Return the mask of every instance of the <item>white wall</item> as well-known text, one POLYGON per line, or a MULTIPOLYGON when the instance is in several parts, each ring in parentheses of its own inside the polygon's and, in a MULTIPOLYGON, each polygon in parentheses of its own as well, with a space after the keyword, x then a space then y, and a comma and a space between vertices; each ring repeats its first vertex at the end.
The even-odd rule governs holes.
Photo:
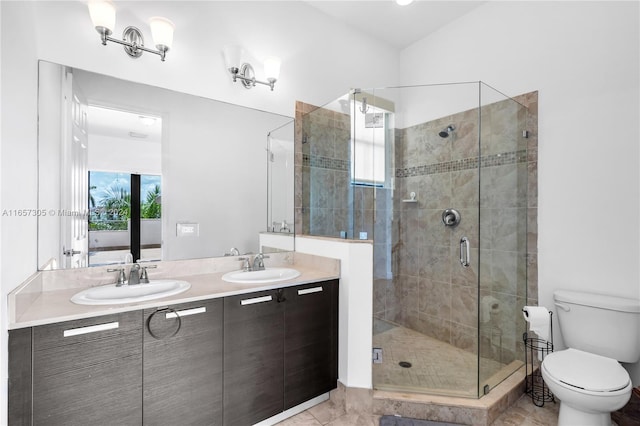
MULTIPOLYGON (((1 47, 2 65, 0 79, 2 90, 2 102, 0 112, 2 121, 0 153, 0 179, 3 185, 0 191, 0 205, 2 210, 24 209, 35 208, 37 192, 36 156, 37 68, 36 64, 37 52, 37 33, 34 16, 34 4, 25 3, 19 16, 10 12, 3 1, 1 5, 1 47), (20 29, 15 33, 4 31, 8 27, 20 29), (16 37, 21 43, 15 43, 16 37)), ((25 217, 1 216, 0 295, 0 361, 0 423, 6 423, 7 391, 7 316, 6 302, 8 293, 36 270, 36 217, 25 217)))
MULTIPOLYGON (((156 55, 146 54, 134 61, 116 45, 101 46, 83 1, 0 2, 1 82, 2 93, 0 163, 0 208, 5 209, 31 208, 36 205, 36 164, 37 58, 109 75, 293 116, 295 99, 320 105, 345 93, 349 88, 482 80, 511 95, 540 90, 539 203, 539 275, 541 304, 550 305, 553 289, 562 286, 640 297, 639 230, 638 74, 638 2, 490 2, 400 53, 358 34, 300 2, 192 2, 188 9, 179 2, 118 2, 117 31, 128 25, 140 25, 146 38, 150 38, 146 18, 163 14, 177 23, 174 47, 163 64, 156 55), (283 58, 282 72, 274 93, 261 86, 248 91, 229 80, 220 53, 225 43, 242 43, 257 60, 273 53, 283 58)), ((6 384, 6 295, 36 269, 36 219, 2 217, 0 256, 0 334, 0 381, 6 384)), ((6 386, 1 386, 0 410, 6 410, 6 386)), ((635 381, 640 382, 640 372, 636 368, 635 381)))
MULTIPOLYGON (((161 166, 162 174, 163 227, 162 258, 172 260, 221 256, 231 247, 237 247, 242 253, 258 251, 257 234, 267 227, 266 190, 267 158, 265 154, 267 132, 291 121, 290 117, 270 113, 169 90, 160 90, 153 86, 137 84, 96 74, 76 71, 74 77, 89 102, 139 111, 162 117, 162 147, 157 146, 154 155, 140 155, 139 151, 120 152, 114 149, 111 155, 128 157, 122 164, 122 170, 139 173, 146 173, 144 166, 161 166), (199 223, 198 236, 178 237, 176 231, 177 223, 199 223)), ((90 138, 90 162, 94 138, 90 138)), ((292 137, 293 127, 288 127, 292 137)))
POLYGON ((294 100, 302 98, 311 103, 322 104, 346 92, 352 86, 372 87, 396 83, 398 52, 351 30, 346 24, 340 24, 303 2, 241 1, 197 1, 186 6, 182 1, 117 1, 116 36, 128 25, 139 26, 148 45, 151 39, 147 19, 153 16, 165 16, 174 21, 176 27, 173 49, 167 53, 166 62, 162 63, 157 55, 144 53, 141 58, 132 59, 123 52, 122 47, 111 43, 103 47, 89 17, 85 1, 40 1, 35 3, 39 58, 91 71, 291 116, 294 116, 294 100), (271 54, 282 57, 282 71, 274 93, 262 86, 247 90, 232 81, 223 61, 222 50, 225 44, 243 44, 260 80, 262 73, 260 61, 271 54))
MULTIPOLYGON (((397 83, 398 52, 355 32, 346 25, 338 24, 303 2, 267 2, 229 1, 191 2, 188 6, 178 1, 117 1, 116 37, 128 25, 139 26, 148 42, 150 34, 146 20, 155 15, 166 16, 176 22, 175 44, 163 64, 156 55, 146 54, 135 60, 124 54, 122 47, 112 44, 102 46, 90 20, 85 1, 59 1, 23 2, 1 1, 0 5, 1 77, 2 92, 0 157, 1 165, 0 180, 3 184, 0 193, 1 209, 35 208, 37 204, 36 160, 37 138, 37 60, 41 59, 95 72, 286 115, 293 116, 297 98, 318 105, 343 94, 355 86, 373 87, 397 83), (274 93, 261 86, 248 90, 231 82, 221 55, 223 45, 240 42, 250 52, 259 78, 261 73, 258 61, 271 54, 282 57, 282 71, 274 93)), ((0 271, 0 359, 0 424, 6 419, 7 341, 6 295, 37 269, 36 218, 2 218, 0 271)))
POLYGON ((373 308, 372 304, 373 260, 373 245, 368 242, 315 238, 295 237, 295 248, 298 252, 333 258, 340 260, 339 315, 339 337, 338 346, 339 350, 338 371, 339 381, 348 387, 364 388, 368 389, 372 388, 372 338, 373 308))
MULTIPOLYGON (((640 79, 639 2, 549 2, 492 2, 478 8, 432 35, 414 44, 401 53, 401 79, 403 85, 435 82, 481 80, 512 96, 535 90, 539 90, 539 210, 538 214, 539 286, 540 304, 552 308, 552 292, 559 287, 640 298, 639 249, 639 155, 640 79)), ((634 384, 640 384, 640 371, 636 365, 633 372, 634 384)), ((556 342, 563 348, 560 333, 555 333, 556 342)))
POLYGON ((88 167, 89 171, 108 171, 112 172, 133 171, 142 175, 161 175, 161 155, 162 151, 160 143, 142 140, 134 140, 117 137, 113 137, 102 135, 93 135, 89 132, 88 167))

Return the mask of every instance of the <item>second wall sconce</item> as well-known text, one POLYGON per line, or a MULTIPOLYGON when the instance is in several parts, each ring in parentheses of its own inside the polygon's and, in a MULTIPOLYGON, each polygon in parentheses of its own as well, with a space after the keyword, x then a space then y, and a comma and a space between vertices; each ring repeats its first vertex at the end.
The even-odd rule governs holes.
POLYGON ((227 69, 232 74, 233 82, 237 82, 238 78, 246 89, 250 89, 258 83, 269 86, 272 92, 280 72, 281 62, 279 58, 273 56, 265 58, 264 65, 264 70, 267 82, 256 80, 254 68, 251 64, 242 62, 243 47, 232 45, 224 46, 224 56, 227 69))
POLYGON ((88 4, 90 15, 96 31, 100 34, 103 46, 109 41, 123 45, 126 53, 130 56, 136 58, 142 55, 143 51, 160 55, 161 61, 165 61, 166 52, 170 49, 172 45, 175 26, 170 20, 160 17, 152 17, 149 22, 153 39, 157 50, 149 49, 144 46, 144 39, 140 30, 136 27, 130 26, 125 28, 123 35, 121 40, 110 37, 113 32, 115 25, 115 17, 116 13, 115 6, 109 0, 90 0, 88 4))

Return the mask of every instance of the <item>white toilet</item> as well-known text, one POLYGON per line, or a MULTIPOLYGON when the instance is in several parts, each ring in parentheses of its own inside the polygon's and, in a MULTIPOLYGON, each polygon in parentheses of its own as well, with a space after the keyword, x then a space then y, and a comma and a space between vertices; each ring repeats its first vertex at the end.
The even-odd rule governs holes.
POLYGON ((568 349, 551 353, 542 361, 541 372, 544 380, 549 389, 560 401, 559 426, 611 426, 611 413, 623 407, 630 400, 632 385, 628 372, 617 361, 633 363, 640 359, 640 301, 636 300, 605 295, 564 290, 557 290, 554 294, 554 302, 560 329, 566 345, 568 349))

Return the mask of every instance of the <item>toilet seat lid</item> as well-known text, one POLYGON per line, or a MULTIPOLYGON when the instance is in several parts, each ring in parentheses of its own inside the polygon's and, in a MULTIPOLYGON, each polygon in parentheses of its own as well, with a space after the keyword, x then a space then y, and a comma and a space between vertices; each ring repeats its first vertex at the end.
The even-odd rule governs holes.
POLYGON ((543 361, 543 366, 554 379, 568 385, 594 392, 609 392, 619 390, 627 386, 630 380, 628 373, 616 360, 598 355, 570 348, 565 350, 549 354, 543 361))

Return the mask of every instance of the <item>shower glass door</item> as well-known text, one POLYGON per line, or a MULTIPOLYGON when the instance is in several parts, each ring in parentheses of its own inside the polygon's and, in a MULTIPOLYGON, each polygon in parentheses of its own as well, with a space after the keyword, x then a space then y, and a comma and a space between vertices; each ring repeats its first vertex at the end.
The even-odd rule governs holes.
POLYGON ((320 107, 299 103, 296 108, 296 233, 329 237, 372 240, 374 257, 373 308, 373 388, 476 398, 481 396, 522 365, 520 340, 524 329, 519 311, 526 301, 527 259, 527 141, 522 139, 526 108, 480 82, 354 90, 320 107))
POLYGON ((482 82, 480 88, 480 180, 480 232, 479 329, 478 343, 479 351, 479 395, 484 394, 522 366, 522 336, 526 328, 521 311, 527 300, 528 265, 529 261, 527 241, 528 237, 529 197, 528 190, 529 162, 527 122, 529 115, 526 107, 482 82))
POLYGON ((480 238, 479 219, 479 176, 478 172, 479 136, 478 82, 379 89, 372 91, 376 97, 392 100, 396 106, 393 118, 393 160, 391 164, 393 180, 391 202, 375 211, 375 223, 382 223, 391 231, 389 244, 379 243, 377 231, 374 240, 374 327, 373 346, 382 350, 381 362, 373 364, 373 382, 376 389, 407 391, 477 398, 478 394, 478 315, 479 261, 478 250, 480 238), (378 267, 384 259, 390 259, 390 273, 378 267))

